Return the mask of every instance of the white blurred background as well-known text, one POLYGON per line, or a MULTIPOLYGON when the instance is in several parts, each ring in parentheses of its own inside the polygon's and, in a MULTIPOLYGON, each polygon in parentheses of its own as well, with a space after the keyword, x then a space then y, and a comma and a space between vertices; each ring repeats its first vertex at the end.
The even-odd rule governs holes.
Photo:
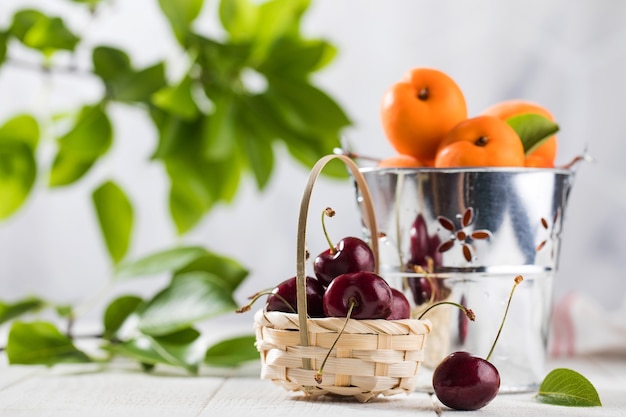
MULTIPOLYGON (((346 134, 358 152, 379 157, 393 154, 382 133, 378 111, 383 92, 413 66, 430 66, 444 71, 454 78, 464 91, 471 116, 500 100, 515 98, 531 99, 550 109, 561 127, 558 162, 565 163, 587 148, 596 161, 580 166, 565 220, 560 269, 554 289, 557 299, 573 291, 584 294, 609 311, 621 307, 626 291, 626 146, 622 130, 626 112, 626 2, 615 0, 452 1, 415 1, 313 0, 303 28, 308 35, 327 38, 339 48, 338 58, 318 76, 317 82, 341 103, 355 124, 346 134)), ((9 300, 31 294, 71 304, 91 297, 110 282, 112 271, 91 205, 90 189, 110 176, 128 192, 136 209, 136 228, 130 257, 138 257, 179 243, 196 243, 240 260, 251 272, 238 293, 240 300, 262 288, 269 287, 295 274, 295 244, 297 211, 308 172, 288 158, 284 151, 267 191, 259 194, 248 180, 232 206, 221 206, 209 215, 193 233, 177 239, 167 213, 167 182, 160 165, 148 161, 156 142, 156 133, 142 111, 118 107, 113 115, 117 138, 110 155, 76 186, 50 191, 42 182, 18 215, 0 224, 0 299, 9 300)), ((166 21, 160 16, 156 0, 117 0, 95 21, 85 28, 85 17, 71 2, 55 0, 1 0, 0 5, 0 29, 7 26, 14 11, 31 5, 67 17, 71 28, 83 34, 90 45, 106 43, 120 46, 131 54, 135 66, 143 67, 166 57, 176 69, 177 50, 166 21)), ((47 82, 37 73, 6 64, 0 70, 0 122, 21 111, 45 115, 99 97, 101 87, 95 82, 60 75, 47 82)), ((334 238, 360 233, 359 219, 350 182, 323 181, 317 185, 312 209, 315 217, 328 204, 338 210, 338 216, 327 224, 334 238)), ((165 277, 120 285, 112 291, 149 291, 162 284, 165 277)), ((207 8, 197 23, 200 30, 215 34, 214 0, 207 0, 207 8)), ((314 226, 309 235, 309 246, 313 253, 324 248, 321 234, 314 226)), ((251 316, 238 316, 237 320, 251 322, 251 316)))

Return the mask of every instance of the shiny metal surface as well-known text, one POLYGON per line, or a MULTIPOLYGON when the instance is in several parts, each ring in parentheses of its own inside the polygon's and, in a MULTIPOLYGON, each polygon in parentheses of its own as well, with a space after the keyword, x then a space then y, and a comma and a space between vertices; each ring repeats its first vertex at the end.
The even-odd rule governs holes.
POLYGON ((439 240, 438 248, 430 248, 431 256, 442 259, 434 264, 435 272, 510 271, 538 270, 549 271, 558 269, 560 238, 569 194, 574 182, 574 171, 555 169, 514 169, 496 168, 474 169, 392 169, 362 168, 374 200, 379 230, 385 234, 386 247, 380 264, 405 269, 411 259, 410 240, 411 227, 418 215, 422 216, 429 236, 439 240), (479 239, 471 237, 477 231, 486 233, 489 237, 479 239), (449 231, 444 224, 453 226, 449 231), (444 249, 443 242, 450 242, 444 249))
POLYGON ((450 306, 430 310, 427 317, 434 325, 428 340, 420 390, 432 391, 430 373, 445 356, 454 351, 462 350, 484 357, 491 347, 516 275, 523 275, 524 281, 517 290, 502 333, 490 361, 498 368, 502 381, 500 392, 528 392, 536 390, 544 376, 552 306, 553 283, 558 268, 561 237, 568 199, 574 182, 574 171, 555 169, 507 169, 501 168, 479 169, 393 169, 361 168, 373 198, 379 232, 380 272, 391 285, 404 291, 411 304, 412 316, 416 318, 431 305, 440 301, 460 303, 474 310, 477 319, 471 324, 450 306))

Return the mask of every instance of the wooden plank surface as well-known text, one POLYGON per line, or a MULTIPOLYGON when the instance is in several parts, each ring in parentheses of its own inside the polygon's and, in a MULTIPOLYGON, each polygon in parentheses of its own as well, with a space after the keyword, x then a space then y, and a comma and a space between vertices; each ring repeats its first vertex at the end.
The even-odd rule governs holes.
MULTIPOLYGON (((394 417, 455 415, 440 404, 436 399, 425 393, 415 393, 375 399, 365 404, 346 398, 324 397, 311 400, 249 374, 257 370, 247 368, 240 376, 232 371, 204 372, 202 376, 195 377, 175 372, 160 372, 149 374, 124 366, 101 368, 95 365, 64 365, 51 368, 22 366, 8 366, 0 363, 0 417, 144 417, 188 417, 279 417, 283 416, 296 417, 312 416, 325 417, 355 415, 360 417, 393 415, 394 417)), ((591 357, 572 360, 552 361, 548 367, 567 367, 577 370, 589 378, 599 390, 604 406, 600 408, 573 408, 550 406, 534 402, 532 393, 499 395, 491 404, 477 412, 463 413, 469 416, 557 416, 609 417, 626 415, 626 359, 618 357, 591 357)))

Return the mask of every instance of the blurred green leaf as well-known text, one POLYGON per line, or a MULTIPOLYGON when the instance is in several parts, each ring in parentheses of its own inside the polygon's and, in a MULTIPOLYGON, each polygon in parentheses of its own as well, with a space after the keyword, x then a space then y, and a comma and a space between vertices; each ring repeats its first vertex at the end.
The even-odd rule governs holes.
MULTIPOLYGON (((173 366, 182 367, 191 373, 197 373, 202 357, 197 338, 190 341, 188 337, 185 341, 177 340, 175 335, 168 335, 161 337, 141 336, 109 347, 114 353, 123 355, 131 358, 144 364, 153 365, 163 364, 173 366)), ((176 335, 188 335, 195 331, 195 329, 186 329, 176 335)))
POLYGON ((248 275, 249 271, 234 259, 214 253, 206 251, 203 255, 199 256, 192 261, 179 268, 176 268, 176 274, 185 274, 194 271, 203 271, 214 275, 233 293, 248 275))
POLYGON ((109 340, 115 337, 117 333, 130 315, 134 313, 143 301, 140 297, 130 295, 126 295, 117 298, 111 302, 110 302, 105 311, 103 319, 104 329, 104 338, 109 340))
POLYGON ((26 200, 34 184, 37 174, 37 167, 35 157, 32 149, 27 144, 18 142, 14 143, 5 143, 0 140, 0 220, 7 218, 16 212, 23 204, 26 200))
POLYGON ((20 316, 29 313, 38 311, 45 306, 46 303, 41 299, 36 297, 28 297, 11 303, 0 301, 0 324, 7 322, 20 316))
POLYGON ((121 279, 154 275, 179 270, 187 266, 197 260, 211 254, 204 248, 195 246, 186 246, 160 251, 130 262, 126 262, 118 265, 116 273, 116 278, 121 279))
POLYGON ((92 60, 95 74, 99 76, 105 84, 108 95, 111 99, 127 103, 140 102, 151 103, 152 95, 166 86, 165 69, 164 63, 160 62, 140 70, 135 70, 127 53, 117 48, 106 46, 99 46, 93 49, 92 60))
POLYGON ((159 4, 162 10, 169 21, 173 31, 180 44, 185 45, 188 37, 191 32, 191 24, 198 16, 204 4, 204 0, 159 0, 159 4))
POLYGON ((258 350, 255 347, 255 341, 256 339, 254 335, 245 335, 224 340, 213 345, 208 348, 205 354, 204 363, 212 366, 229 367, 238 366, 246 362, 260 359, 258 350))
POLYGON ((57 154, 54 159, 51 172, 50 171, 49 186, 54 187, 68 185, 73 183, 81 178, 89 171, 96 161, 96 158, 89 158, 76 155, 61 149, 57 154))
POLYGON ((73 51, 80 40, 80 38, 72 33, 66 26, 63 20, 58 17, 50 17, 34 9, 28 9, 16 12, 14 16, 10 31, 16 38, 26 46, 40 51, 46 55, 50 55, 59 50, 64 50, 73 51))
POLYGON ((255 66, 264 61, 268 51, 277 40, 286 35, 296 31, 301 17, 304 12, 308 7, 310 2, 309 0, 270 0, 259 5, 257 10, 258 16, 256 20, 257 24, 254 33, 254 37, 253 48, 250 59, 251 65, 255 66))
POLYGON ((198 116, 199 110, 193 97, 192 88, 193 90, 193 81, 188 75, 182 79, 180 83, 174 86, 166 86, 154 93, 152 97, 152 102, 158 107, 167 112, 186 120, 193 120, 198 116))
POLYGON ((258 26, 257 21, 258 17, 257 6, 252 4, 249 0, 221 0, 219 7, 219 15, 221 24, 228 33, 231 39, 235 42, 247 41, 253 38, 255 32, 255 28, 258 26))
POLYGON ((1 66, 4 62, 6 58, 9 36, 8 32, 6 32, 0 31, 0 64, 1 66))
POLYGON ((60 332, 52 323, 40 321, 28 323, 16 321, 12 324, 9 334, 6 349, 7 356, 10 364, 42 364, 50 366, 58 363, 67 362, 89 362, 90 360, 86 354, 75 347, 71 340, 60 332))
POLYGON ((132 232, 134 218, 132 204, 122 189, 115 183, 111 181, 107 181, 102 184, 93 192, 92 197, 98 218, 101 230, 109 253, 115 264, 120 262, 125 256, 129 248, 132 232))
POLYGON ((235 104, 235 97, 231 94, 226 94, 214 97, 215 111, 211 116, 206 118, 203 128, 202 145, 205 157, 209 159, 224 159, 231 156, 236 145, 237 139, 237 118, 235 104))
POLYGON ((235 310, 237 306, 229 289, 222 284, 220 279, 213 274, 200 271, 195 271, 177 275, 170 285, 155 296, 146 306, 140 314, 139 329, 144 333, 154 336, 165 335, 185 328, 200 320, 206 319, 235 310))
POLYGON ((131 62, 129 56, 123 51, 116 48, 105 46, 97 46, 92 53, 92 60, 95 74, 105 81, 113 81, 120 78, 125 77, 128 73, 132 72, 131 62))
POLYGON ((162 88, 165 83, 165 64, 161 62, 136 72, 132 72, 123 77, 117 79, 112 84, 113 94, 113 98, 120 101, 129 103, 136 102, 151 102, 152 95, 162 88))
POLYGON ((101 156, 105 154, 111 146, 113 134, 112 126, 107 115, 101 105, 83 106, 72 128, 64 135, 58 139, 59 147, 51 168, 49 183, 51 187, 71 184, 81 178, 101 156))
POLYGON ((0 143, 16 142, 20 142, 24 143, 34 150, 37 148, 40 134, 39 129, 39 125, 36 119, 30 115, 23 114, 14 117, 8 120, 4 125, 0 127, 0 143))
POLYGON ((268 78, 270 85, 268 90, 275 98, 275 102, 278 106, 281 115, 286 118, 287 122, 296 129, 317 134, 329 134, 338 135, 339 130, 349 125, 350 121, 340 106, 325 93, 312 85, 305 82, 280 78, 268 78))
POLYGON ((320 40, 304 40, 288 38, 284 38, 276 42, 275 46, 271 50, 264 62, 259 65, 258 71, 265 74, 270 77, 278 77, 296 79, 307 79, 311 73, 316 71, 327 65, 335 56, 337 52, 335 47, 326 41, 320 40))

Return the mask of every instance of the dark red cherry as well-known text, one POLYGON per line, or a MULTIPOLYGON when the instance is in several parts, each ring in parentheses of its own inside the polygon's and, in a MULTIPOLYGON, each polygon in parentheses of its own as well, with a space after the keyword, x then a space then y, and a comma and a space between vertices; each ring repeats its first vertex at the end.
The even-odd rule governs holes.
POLYGON ((360 271, 361 272, 349 273, 340 275, 333 280, 326 289, 323 299, 324 313, 330 317, 346 317, 351 305, 354 304, 350 317, 356 319, 385 319, 390 315, 393 295, 390 286, 382 277, 372 272, 360 271))
POLYGON ((486 360, 472 355, 466 352, 454 352, 446 357, 437 367, 433 374, 433 386, 436 396, 444 405, 457 410, 476 410, 483 407, 493 400, 499 391, 500 383, 500 376, 495 366, 486 360))
MULTIPOLYGON (((275 287, 267 299, 267 311, 276 311, 294 313, 297 308, 297 295, 296 276, 284 281, 275 287)), ((307 314, 311 317, 324 317, 323 301, 324 289, 320 282, 316 279, 312 277, 306 277, 307 314)))
POLYGON ((335 246, 326 250, 317 256, 314 261, 314 272, 316 277, 324 286, 328 286, 334 278, 342 274, 362 271, 366 271, 370 272, 374 271, 375 265, 374 255, 369 245, 359 238, 353 237, 346 237, 338 242, 335 246))
POLYGON ((410 306, 409 302, 406 297, 402 292, 395 288, 391 288, 392 294, 391 312, 387 319, 388 320, 397 320, 406 319, 410 318, 410 306))

